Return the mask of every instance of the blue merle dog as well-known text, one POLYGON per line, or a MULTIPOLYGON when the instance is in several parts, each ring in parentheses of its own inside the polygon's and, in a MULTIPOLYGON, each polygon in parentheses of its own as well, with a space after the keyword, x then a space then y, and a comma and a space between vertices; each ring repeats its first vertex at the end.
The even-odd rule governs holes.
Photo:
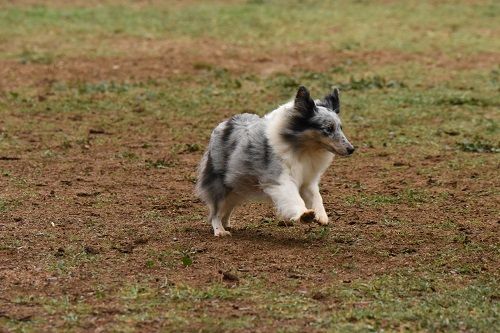
POLYGON ((267 198, 272 200, 277 208, 278 214, 285 219, 293 221, 310 222, 314 221, 323 225, 328 224, 328 219, 319 190, 320 177, 330 164, 335 154, 343 156, 352 154, 355 149, 344 134, 339 116, 340 109, 339 92, 336 88, 322 100, 313 100, 305 87, 301 86, 298 90, 295 99, 281 106, 263 117, 253 114, 238 114, 221 123, 214 129, 207 149, 200 163, 197 187, 197 193, 210 209, 209 218, 216 236, 230 235, 230 217, 234 208, 249 199, 267 198))

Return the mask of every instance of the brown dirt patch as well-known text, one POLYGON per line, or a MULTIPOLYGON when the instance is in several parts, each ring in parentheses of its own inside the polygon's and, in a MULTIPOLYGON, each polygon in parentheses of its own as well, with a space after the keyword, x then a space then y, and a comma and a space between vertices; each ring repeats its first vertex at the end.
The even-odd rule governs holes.
MULTIPOLYGON (((164 133, 164 125, 155 123, 154 119, 143 119, 143 125, 149 128, 149 135, 118 133, 104 136, 87 148, 76 147, 63 151, 58 142, 45 141, 42 146, 49 147, 63 155, 52 158, 40 158, 40 148, 26 146, 23 151, 2 152, 19 160, 0 160, 0 166, 25 183, 27 188, 2 178, 2 195, 7 198, 22 198, 14 207, 2 216, 1 237, 7 242, 18 241, 11 247, 0 251, 1 294, 6 297, 18 294, 64 294, 79 298, 91 291, 97 275, 102 282, 135 281, 144 277, 144 264, 152 253, 177 248, 193 248, 197 251, 195 267, 185 269, 155 268, 147 272, 148 278, 162 278, 166 275, 172 283, 202 285, 222 279, 219 271, 241 271, 264 278, 271 284, 284 279, 301 279, 301 286, 308 289, 331 280, 330 268, 334 266, 344 279, 364 278, 403 267, 410 262, 414 265, 424 264, 445 246, 451 248, 462 246, 452 242, 449 236, 457 231, 446 231, 436 228, 436 220, 452 220, 461 225, 468 238, 486 245, 498 242, 497 223, 491 216, 499 203, 497 199, 484 200, 483 190, 496 187, 494 166, 487 164, 473 172, 466 170, 443 174, 431 179, 415 172, 423 167, 439 166, 455 156, 453 152, 433 157, 420 156, 409 150, 401 153, 408 160, 402 164, 400 156, 384 152, 383 148, 362 148, 354 158, 337 160, 322 182, 327 211, 334 220, 329 229, 334 236, 334 244, 313 237, 309 228, 299 225, 292 227, 271 227, 261 223, 267 217, 273 218, 273 207, 263 204, 253 204, 240 209, 235 218, 233 237, 224 239, 212 238, 209 224, 204 221, 205 206, 192 195, 194 174, 201 153, 181 154, 176 168, 148 169, 143 162, 148 159, 154 160, 167 155, 173 138, 164 133), (413 206, 351 206, 346 203, 346 197, 359 194, 361 190, 352 185, 362 184, 364 192, 392 195, 408 187, 425 190, 433 201, 413 206), (65 279, 44 266, 48 258, 73 256, 76 249, 104 258, 93 267, 91 275, 86 264, 79 266, 65 279), (125 148, 139 156, 139 160, 129 161, 116 157, 125 148), (382 222, 386 218, 404 221, 405 225, 389 227, 382 222), (332 256, 332 245, 339 247, 339 253, 332 256), (151 212, 161 217, 161 221, 148 217, 151 212), (438 199, 443 192, 449 193, 445 199, 438 199), (143 142, 151 143, 151 147, 143 148, 143 142), (381 251, 390 255, 381 257, 381 251)), ((57 130, 65 131, 88 126, 98 119, 91 117, 76 123, 63 117, 57 120, 57 130)), ((463 261, 480 264, 487 270, 494 270, 492 258, 471 257, 463 261)), ((17 316, 18 306, 11 305, 6 308, 10 316, 17 316)), ((37 137, 37 133, 25 134, 25 141, 37 137)), ((89 134, 92 143, 101 134, 89 134)), ((362 142, 362 133, 352 140, 362 142)), ((191 141, 188 134, 179 143, 191 141)))
MULTIPOLYGON (((321 71, 349 62, 369 66, 380 66, 396 64, 417 63, 430 70, 434 68, 445 68, 451 71, 469 69, 491 69, 500 62, 500 53, 480 53, 469 55, 458 54, 451 56, 441 53, 412 54, 395 51, 373 51, 361 52, 332 50, 329 45, 292 45, 283 50, 270 51, 266 56, 262 56, 262 52, 239 46, 224 44, 211 40, 160 41, 123 39, 113 41, 112 47, 118 52, 126 53, 130 45, 134 45, 134 56, 128 56, 92 58, 84 57, 68 57, 57 59, 52 64, 23 64, 14 60, 0 60, 0 91, 10 91, 22 86, 43 87, 53 81, 77 81, 124 80, 139 81, 150 78, 163 78, 178 74, 189 74, 208 66, 224 68, 236 73, 255 73, 261 75, 270 75, 274 73, 285 73, 298 69, 302 70, 321 71)), ((444 81, 450 77, 442 77, 444 81)))

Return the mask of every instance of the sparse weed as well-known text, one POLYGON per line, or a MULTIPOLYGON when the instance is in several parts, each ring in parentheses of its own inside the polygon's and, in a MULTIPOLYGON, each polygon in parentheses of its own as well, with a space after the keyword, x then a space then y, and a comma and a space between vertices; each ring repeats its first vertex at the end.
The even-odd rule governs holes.
POLYGON ((6 201, 7 200, 5 200, 1 198, 0 199, 0 212, 4 212, 8 210, 8 205, 6 201))
POLYGON ((444 97, 437 99, 436 104, 439 105, 462 106, 466 105, 471 106, 477 106, 482 107, 493 106, 497 107, 500 106, 500 103, 481 98, 464 96, 452 96, 448 97, 444 97))
POLYGON ((330 229, 326 227, 322 227, 318 228, 315 228, 311 229, 311 231, 307 233, 307 238, 310 240, 319 240, 327 238, 330 232, 330 229))
POLYGON ((173 160, 159 159, 155 160, 155 161, 148 159, 145 162, 145 164, 147 168, 164 169, 169 168, 175 166, 175 162, 173 160))
POLYGON ((376 76, 357 79, 351 77, 348 83, 343 83, 339 84, 339 87, 344 90, 361 90, 373 89, 396 88, 406 88, 406 86, 403 82, 392 80, 387 80, 380 76, 376 75, 376 76))
POLYGON ((26 50, 25 50, 19 55, 19 59, 20 63, 25 64, 38 64, 49 65, 53 63, 55 59, 54 55, 48 52, 42 52, 42 53, 34 51, 26 50))
POLYGON ((120 153, 119 152, 118 157, 125 159, 132 161, 140 159, 139 158, 136 153, 129 151, 125 151, 120 153))
POLYGON ((463 151, 467 152, 482 153, 499 153, 500 151, 500 146, 492 144, 492 143, 484 141, 479 138, 476 138, 472 141, 468 141, 468 140, 460 142, 457 143, 458 148, 463 151))
POLYGON ((103 82, 92 84, 94 83, 82 83, 77 86, 77 90, 79 94, 84 94, 107 93, 126 93, 130 89, 131 85, 127 83, 117 83, 112 81, 110 82, 103 82))

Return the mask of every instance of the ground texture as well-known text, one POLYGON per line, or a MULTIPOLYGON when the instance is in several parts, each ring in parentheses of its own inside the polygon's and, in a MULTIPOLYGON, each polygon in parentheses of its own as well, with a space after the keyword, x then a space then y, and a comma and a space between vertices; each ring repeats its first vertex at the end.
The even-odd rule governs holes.
POLYGON ((369 332, 373 331, 492 332, 499 331, 499 211, 500 5, 495 1, 161 1, 12 1, 0 2, 0 332, 74 331, 125 332, 177 331, 216 332, 369 332), (337 85, 342 91, 342 115, 345 132, 358 149, 352 157, 335 159, 322 181, 322 193, 331 221, 328 227, 282 224, 269 204, 253 203, 240 208, 233 218, 232 238, 215 239, 206 220, 207 208, 193 195, 197 164, 214 125, 231 115, 243 112, 264 114, 289 99, 302 83, 318 98, 337 85))

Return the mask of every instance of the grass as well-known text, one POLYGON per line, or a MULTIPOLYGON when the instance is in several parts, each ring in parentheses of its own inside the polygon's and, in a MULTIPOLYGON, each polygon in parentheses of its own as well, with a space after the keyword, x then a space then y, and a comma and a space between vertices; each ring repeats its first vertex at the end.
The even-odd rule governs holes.
MULTIPOLYGON (((409 271, 401 271, 396 274, 380 276, 376 278, 332 285, 319 291, 303 293, 282 291, 278 288, 260 289, 262 282, 257 280, 248 280, 234 288, 223 284, 214 284, 200 289, 182 285, 167 287, 155 287, 144 284, 126 285, 115 294, 101 291, 95 295, 98 299, 111 300, 122 309, 109 328, 114 329, 126 327, 130 320, 137 323, 146 323, 154 318, 162 318, 165 326, 182 330, 191 327, 203 327, 203 331, 210 331, 218 327, 226 329, 235 328, 255 329, 261 324, 269 325, 274 320, 285 320, 291 323, 287 330, 293 330, 296 319, 295 329, 306 327, 339 332, 386 330, 395 331, 406 329, 440 332, 461 330, 482 332, 493 331, 498 327, 498 307, 495 281, 478 281, 466 286, 460 286, 458 278, 450 276, 443 280, 432 275, 419 276, 409 271), (217 307, 227 303, 237 304, 244 312, 238 317, 225 317, 223 322, 204 315, 193 317, 189 311, 194 307, 217 307), (254 310, 261 313, 259 321, 253 314, 254 310), (245 305, 241 305, 241 300, 245 300, 245 305)), ((66 297, 56 298, 30 298, 29 303, 42 305, 49 314, 60 316, 64 321, 67 328, 83 327, 90 318, 92 300, 73 301, 66 297)), ((3 320, 7 327, 15 328, 25 326, 20 322, 3 320)))
POLYGON ((408 329, 438 332, 463 330, 478 331, 493 329, 497 326, 498 306, 493 299, 495 284, 485 284, 479 283, 460 288, 450 288, 443 284, 428 277, 397 276, 383 276, 368 283, 361 283, 355 282, 351 288, 336 289, 334 292, 346 300, 340 311, 318 324, 326 328, 333 328, 337 331, 353 332, 351 331, 393 330, 408 329), (474 313, 469 313, 471 308, 475 309, 474 313))
MULTIPOLYGON (((43 6, 23 7, 5 6, 0 15, 0 39, 16 38, 21 46, 21 41, 33 43, 43 51, 48 45, 55 46, 56 53, 74 52, 74 45, 78 43, 88 48, 95 37, 111 40, 115 37, 158 38, 210 38, 242 45, 258 45, 265 48, 271 45, 285 46, 299 41, 313 43, 321 42, 333 44, 335 48, 350 50, 382 50, 386 48, 408 51, 428 51, 435 47, 451 52, 472 50, 484 52, 495 51, 499 46, 493 37, 495 23, 499 10, 499 5, 493 1, 483 5, 456 5, 449 3, 440 4, 416 1, 380 5, 376 3, 339 1, 334 3, 312 0, 305 3, 298 1, 265 1, 261 3, 247 2, 231 5, 221 3, 201 4, 176 8, 166 5, 137 7, 116 5, 88 6, 74 8, 70 6, 59 7, 43 6), (51 43, 54 37, 68 41, 57 45, 51 43), (380 16, 384 18, 383 24, 378 20, 380 16), (328 23, 315 24, 319 21, 328 23)), ((97 54, 110 53, 102 47, 98 47, 97 54)))
MULTIPOLYGON (((113 126, 110 118, 116 110, 120 110, 123 116, 117 121, 122 127, 134 121, 138 102, 143 105, 141 114, 154 116, 168 127, 174 116, 192 120, 208 134, 216 115, 210 112, 210 108, 230 108, 236 112, 247 112, 246 103, 251 102, 255 112, 262 114, 276 106, 276 102, 261 98, 262 92, 255 88, 262 85, 267 86, 265 94, 277 96, 282 99, 290 98, 290 85, 295 85, 300 82, 309 86, 315 91, 324 91, 335 85, 341 85, 345 76, 347 82, 351 82, 346 74, 323 74, 320 79, 310 73, 287 76, 280 74, 274 75, 266 79, 253 77, 239 79, 246 88, 234 89, 226 88, 227 84, 235 79, 235 74, 227 73, 220 77, 211 73, 205 73, 194 83, 186 78, 175 77, 170 80, 151 84, 144 82, 135 85, 110 83, 84 84, 62 91, 54 89, 51 93, 56 97, 39 102, 28 94, 15 93, 17 97, 6 100, 7 106, 21 109, 30 113, 40 112, 82 114, 98 110, 102 115, 101 124, 104 128, 113 126), (223 95, 213 95, 222 90, 229 92, 223 95), (283 83, 285 79, 294 83, 283 83), (106 97, 99 96, 104 92, 106 97)), ((493 111, 498 104, 495 99, 493 90, 487 89, 475 92, 475 99, 484 101, 479 105, 475 103, 464 106, 449 105, 450 109, 443 113, 442 96, 459 92, 458 89, 439 87, 423 90, 418 88, 390 87, 388 91, 380 92, 376 89, 370 89, 362 92, 357 90, 345 92, 343 106, 345 121, 349 122, 353 131, 364 126, 373 126, 373 130, 364 134, 364 140, 370 142, 379 142, 382 136, 387 140, 381 143, 391 146, 421 144, 423 148, 439 144, 449 144, 454 137, 445 135, 438 131, 429 134, 427 123, 431 121, 443 124, 444 129, 459 129, 458 140, 480 132, 485 143, 478 142, 479 146, 489 145, 486 150, 495 151, 496 147, 487 141, 494 142, 498 136, 498 129, 495 125, 493 111), (470 113, 474 112, 474 122, 470 122, 470 113), (393 135, 387 138, 386 131, 393 131, 393 135), (373 112, 371 105, 376 105, 377 112, 373 112), (408 124, 403 130, 400 124, 408 124)), ((196 151, 200 147, 190 142, 185 142, 183 150, 196 151)), ((475 83, 480 84, 482 77, 476 78, 471 77, 471 86, 475 83)), ((467 144, 456 147, 462 149, 479 149, 467 144)), ((148 162, 152 167, 161 166, 162 162, 148 162)), ((35 122, 26 126, 38 126, 35 122)), ((47 154, 52 155, 52 151, 48 150, 47 154)))
POLYGON ((486 142, 483 141, 479 138, 474 138, 476 139, 472 142, 467 140, 462 142, 457 143, 458 147, 462 150, 466 152, 470 152, 483 153, 485 152, 496 153, 500 152, 500 147, 496 145, 486 142))
POLYGON ((8 207, 8 203, 3 199, 0 199, 0 212, 4 212, 7 211, 8 207))
POLYGON ((499 330, 498 257, 495 198, 498 193, 499 112, 498 21, 500 6, 496 1, 412 1, 398 2, 360 1, 270 1, 143 3, 110 0, 99 4, 0 5, 0 62, 16 73, 0 85, 0 256, 12 271, 0 276, 0 292, 7 305, 0 310, 0 327, 15 332, 106 330, 110 331, 291 332, 314 331, 346 332, 403 331, 444 332, 494 332, 499 330), (235 113, 252 112, 263 115, 291 97, 299 84, 307 85, 316 97, 336 86, 342 88, 342 117, 346 133, 359 148, 354 160, 338 159, 327 178, 336 182, 324 185, 327 207, 335 221, 330 227, 283 227, 259 205, 237 211, 240 221, 231 240, 210 239, 202 204, 191 196, 198 161, 215 124, 235 113), (171 56, 182 59, 170 72, 159 70, 170 65, 171 56), (232 271, 239 279, 228 282, 220 271, 232 271), (100 193, 80 197, 76 193, 100 193))

